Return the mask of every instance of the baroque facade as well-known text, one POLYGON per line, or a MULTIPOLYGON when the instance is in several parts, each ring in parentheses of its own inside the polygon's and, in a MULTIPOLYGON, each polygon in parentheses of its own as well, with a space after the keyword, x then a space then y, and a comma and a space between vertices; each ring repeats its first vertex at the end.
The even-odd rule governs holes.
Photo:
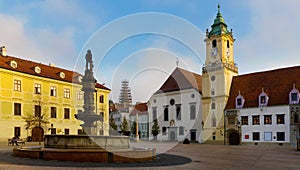
MULTIPOLYGON (((1 47, 0 62, 0 110, 0 125, 2 132, 0 138, 1 142, 18 135, 21 138, 27 138, 29 135, 34 141, 37 136, 45 134, 76 134, 81 133, 82 129, 80 125, 82 123, 73 116, 83 109, 83 104, 82 75, 76 72, 60 68, 53 65, 47 65, 11 56, 6 55, 6 51, 5 47, 1 47), (40 127, 26 128, 26 124, 24 117, 35 115, 50 123, 42 125, 40 127), (37 128, 41 130, 34 131, 37 128)), ((104 118, 103 122, 97 122, 98 126, 98 134, 108 135, 108 96, 111 90, 96 82, 95 103, 95 112, 98 114, 103 114, 104 118)))

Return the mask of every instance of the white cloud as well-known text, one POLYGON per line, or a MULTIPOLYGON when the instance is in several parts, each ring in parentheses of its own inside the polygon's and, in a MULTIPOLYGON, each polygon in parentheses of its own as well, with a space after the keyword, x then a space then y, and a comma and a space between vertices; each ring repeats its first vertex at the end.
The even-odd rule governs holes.
POLYGON ((300 13, 298 12, 300 5, 300 1, 292 1, 276 0, 271 2, 269 1, 253 0, 255 1, 249 1, 249 6, 252 13, 252 17, 250 20, 252 29, 247 36, 239 39, 236 44, 236 58, 238 62, 240 70, 240 73, 245 71, 250 72, 270 69, 300 64, 300 59, 298 56, 298 49, 300 45, 299 37, 300 33, 299 24, 297 23, 300 17, 300 13))
POLYGON ((3 25, 0 27, 1 37, 1 45, 6 46, 8 55, 10 55, 46 64, 50 63, 54 63, 58 66, 69 66, 70 69, 75 64, 69 64, 73 57, 77 57, 74 43, 72 39, 73 34, 74 34, 72 30, 63 30, 59 32, 54 32, 50 30, 46 29, 32 29, 28 30, 23 26, 28 22, 22 18, 22 19, 8 15, 0 14, 0 22, 3 25), (55 62, 60 61, 60 64, 55 62))

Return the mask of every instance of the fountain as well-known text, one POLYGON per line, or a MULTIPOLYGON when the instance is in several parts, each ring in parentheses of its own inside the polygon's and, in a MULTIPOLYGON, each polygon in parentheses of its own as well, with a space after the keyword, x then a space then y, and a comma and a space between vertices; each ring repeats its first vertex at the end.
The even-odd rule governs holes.
POLYGON ((45 135, 44 140, 44 147, 36 147, 38 146, 16 148, 12 151, 14 156, 30 158, 50 160, 72 161, 83 162, 136 162, 147 161, 156 159, 156 149, 140 148, 130 148, 130 142, 128 136, 101 136, 97 135, 95 122, 101 120, 101 115, 97 115, 94 111, 95 110, 94 103, 95 81, 93 74, 93 65, 92 54, 90 50, 88 50, 86 56, 86 66, 85 73, 82 80, 82 89, 84 92, 84 111, 75 115, 75 117, 83 122, 82 127, 85 134, 79 135, 45 135))

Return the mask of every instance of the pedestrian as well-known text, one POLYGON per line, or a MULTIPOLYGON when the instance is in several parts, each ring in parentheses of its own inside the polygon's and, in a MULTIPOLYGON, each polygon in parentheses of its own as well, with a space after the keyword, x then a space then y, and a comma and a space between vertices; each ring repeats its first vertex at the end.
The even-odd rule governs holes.
POLYGON ((15 143, 16 145, 17 147, 18 145, 17 140, 20 138, 18 136, 14 136, 12 139, 12 145, 13 147, 15 143))

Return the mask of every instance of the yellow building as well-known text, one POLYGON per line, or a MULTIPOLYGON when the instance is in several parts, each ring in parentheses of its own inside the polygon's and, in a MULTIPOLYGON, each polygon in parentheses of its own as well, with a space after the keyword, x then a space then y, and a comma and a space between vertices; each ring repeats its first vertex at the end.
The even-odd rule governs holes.
MULTIPOLYGON (((77 134, 82 132, 81 121, 77 120, 74 115, 78 113, 78 111, 83 110, 83 93, 81 83, 82 75, 76 72, 56 67, 52 65, 46 65, 39 63, 26 60, 11 56, 7 56, 5 47, 1 47, 0 60, 0 127, 1 131, 0 136, 0 141, 6 141, 14 136, 18 136, 22 138, 32 137, 32 141, 37 141, 44 134, 77 134), (42 123, 38 126, 28 129, 24 118, 37 116, 42 121, 49 121, 47 124, 42 123)), ((104 122, 102 125, 102 120, 97 122, 98 130, 98 134, 108 135, 109 123, 108 125, 109 103, 108 96, 111 90, 96 82, 95 101, 95 112, 98 114, 103 114, 104 122)))
POLYGON ((206 143, 211 142, 219 143, 223 142, 224 138, 224 109, 228 99, 232 78, 234 76, 238 74, 238 69, 234 62, 233 50, 234 40, 232 33, 232 31, 228 31, 227 26, 222 16, 220 11, 220 7, 218 5, 218 12, 210 31, 207 30, 205 42, 206 42, 206 60, 205 65, 202 70, 202 102, 203 124, 203 131, 202 138, 206 143))

